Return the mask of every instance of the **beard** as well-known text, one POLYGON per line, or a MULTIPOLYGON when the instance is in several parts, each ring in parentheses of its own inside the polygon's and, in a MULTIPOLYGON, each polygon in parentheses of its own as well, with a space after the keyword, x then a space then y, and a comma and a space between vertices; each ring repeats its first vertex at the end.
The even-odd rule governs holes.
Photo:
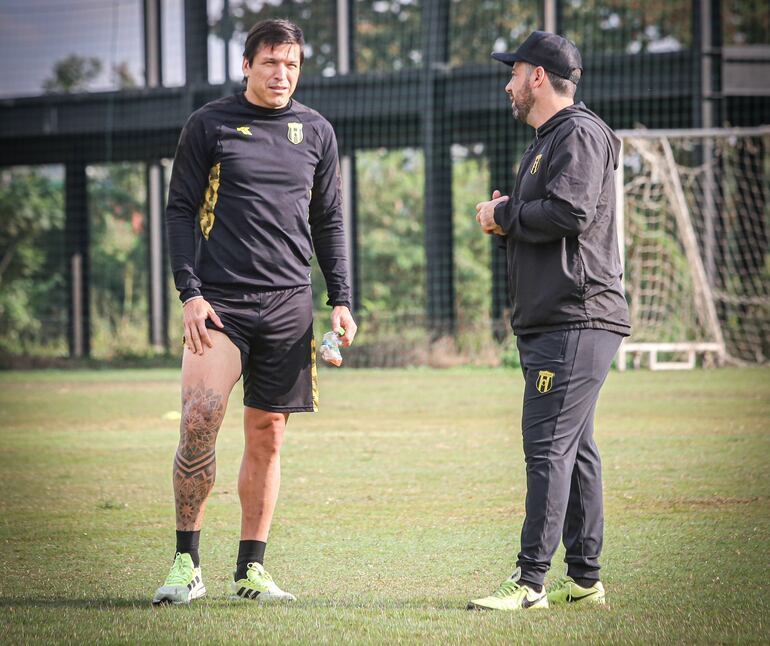
POLYGON ((528 86, 525 87, 518 95, 519 96, 512 95, 511 100, 513 117, 525 124, 527 123, 527 118, 535 102, 531 88, 528 86))

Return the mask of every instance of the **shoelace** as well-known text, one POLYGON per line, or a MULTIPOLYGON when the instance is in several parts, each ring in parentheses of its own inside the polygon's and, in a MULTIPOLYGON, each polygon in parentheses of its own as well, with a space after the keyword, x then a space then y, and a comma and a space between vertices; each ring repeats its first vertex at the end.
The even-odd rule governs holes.
POLYGON ((507 597, 511 595, 522 587, 514 580, 508 579, 502 583, 499 587, 493 594, 494 597, 500 598, 507 597))
POLYGON ((181 553, 177 553, 169 575, 166 581, 166 585, 186 585, 190 577, 190 573, 182 557, 181 553))
POLYGON ((257 562, 248 563, 247 579, 249 574, 254 573, 258 576, 268 581, 272 581, 273 580, 270 574, 266 572, 263 566, 257 562))
POLYGON ((562 587, 567 584, 570 580, 569 576, 563 576, 558 579, 546 587, 546 592, 552 592, 562 587))

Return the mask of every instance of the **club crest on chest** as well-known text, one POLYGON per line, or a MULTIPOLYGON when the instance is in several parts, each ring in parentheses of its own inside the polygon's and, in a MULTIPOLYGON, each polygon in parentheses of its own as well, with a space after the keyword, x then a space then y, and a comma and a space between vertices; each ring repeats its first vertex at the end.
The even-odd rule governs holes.
POLYGON ((288 127, 287 138, 291 143, 296 145, 301 143, 304 139, 303 124, 298 122, 289 122, 288 127))

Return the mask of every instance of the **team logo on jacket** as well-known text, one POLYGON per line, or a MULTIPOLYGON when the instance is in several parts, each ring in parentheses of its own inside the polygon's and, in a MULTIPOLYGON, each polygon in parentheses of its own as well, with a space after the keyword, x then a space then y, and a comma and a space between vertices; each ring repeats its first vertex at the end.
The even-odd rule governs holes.
POLYGON ((304 139, 303 128, 303 124, 298 122, 289 122, 288 125, 288 131, 287 136, 289 141, 294 144, 300 144, 304 139))
POLYGON ((550 371, 542 370, 538 372, 538 378, 536 384, 536 388, 538 392, 543 393, 547 393, 552 389, 555 373, 550 371))
POLYGON ((250 129, 250 126, 242 126, 237 128, 237 131, 247 136, 252 136, 252 133, 250 129))
POLYGON ((540 164, 541 159, 543 155, 542 153, 539 153, 535 158, 530 170, 530 174, 534 175, 538 172, 540 164))

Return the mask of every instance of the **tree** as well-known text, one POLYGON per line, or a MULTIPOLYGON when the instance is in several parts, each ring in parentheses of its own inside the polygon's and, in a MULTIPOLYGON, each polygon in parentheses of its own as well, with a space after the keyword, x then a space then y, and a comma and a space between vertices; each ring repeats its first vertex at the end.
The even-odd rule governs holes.
POLYGON ((115 83, 119 89, 129 89, 137 87, 138 84, 126 61, 125 61, 113 66, 113 75, 115 83))
POLYGON ((33 344, 47 345, 63 340, 64 329, 61 319, 61 295, 65 289, 62 269, 63 249, 63 203, 62 178, 44 169, 15 168, 0 172, 0 324, 3 330, 1 346, 6 351, 23 351, 33 344))
POLYGON ((72 54, 54 64, 52 77, 44 81, 43 88, 46 92, 53 93, 57 92, 70 93, 86 91, 89 84, 102 72, 102 62, 96 58, 85 58, 72 54))
POLYGON ((148 277, 146 240, 144 234, 144 216, 146 202, 143 165, 134 163, 117 163, 106 165, 90 166, 89 171, 89 219, 91 226, 91 246, 92 334, 94 355, 108 357, 123 354, 139 354, 149 350, 147 328, 147 283, 148 277))
MULTIPOLYGON (((102 61, 95 57, 87 58, 72 54, 54 64, 51 77, 43 82, 43 89, 48 93, 73 93, 89 91, 91 84, 98 78, 102 71, 102 61)), ((120 89, 127 89, 137 87, 138 83, 132 73, 127 62, 123 61, 112 66, 112 78, 114 85, 120 89)))
POLYGON ((723 36, 725 45, 739 45, 762 44, 767 45, 770 41, 770 14, 766 0, 726 0, 722 5, 722 14, 723 36))
POLYGON ((215 21, 211 31, 220 37, 227 36, 230 29, 234 29, 235 37, 244 43, 248 30, 259 20, 286 18, 301 26, 304 32, 306 44, 303 73, 309 75, 333 75, 336 71, 337 52, 336 47, 336 27, 335 23, 336 7, 336 0, 272 0, 268 2, 264 0, 232 7, 229 21, 222 19, 215 21))

